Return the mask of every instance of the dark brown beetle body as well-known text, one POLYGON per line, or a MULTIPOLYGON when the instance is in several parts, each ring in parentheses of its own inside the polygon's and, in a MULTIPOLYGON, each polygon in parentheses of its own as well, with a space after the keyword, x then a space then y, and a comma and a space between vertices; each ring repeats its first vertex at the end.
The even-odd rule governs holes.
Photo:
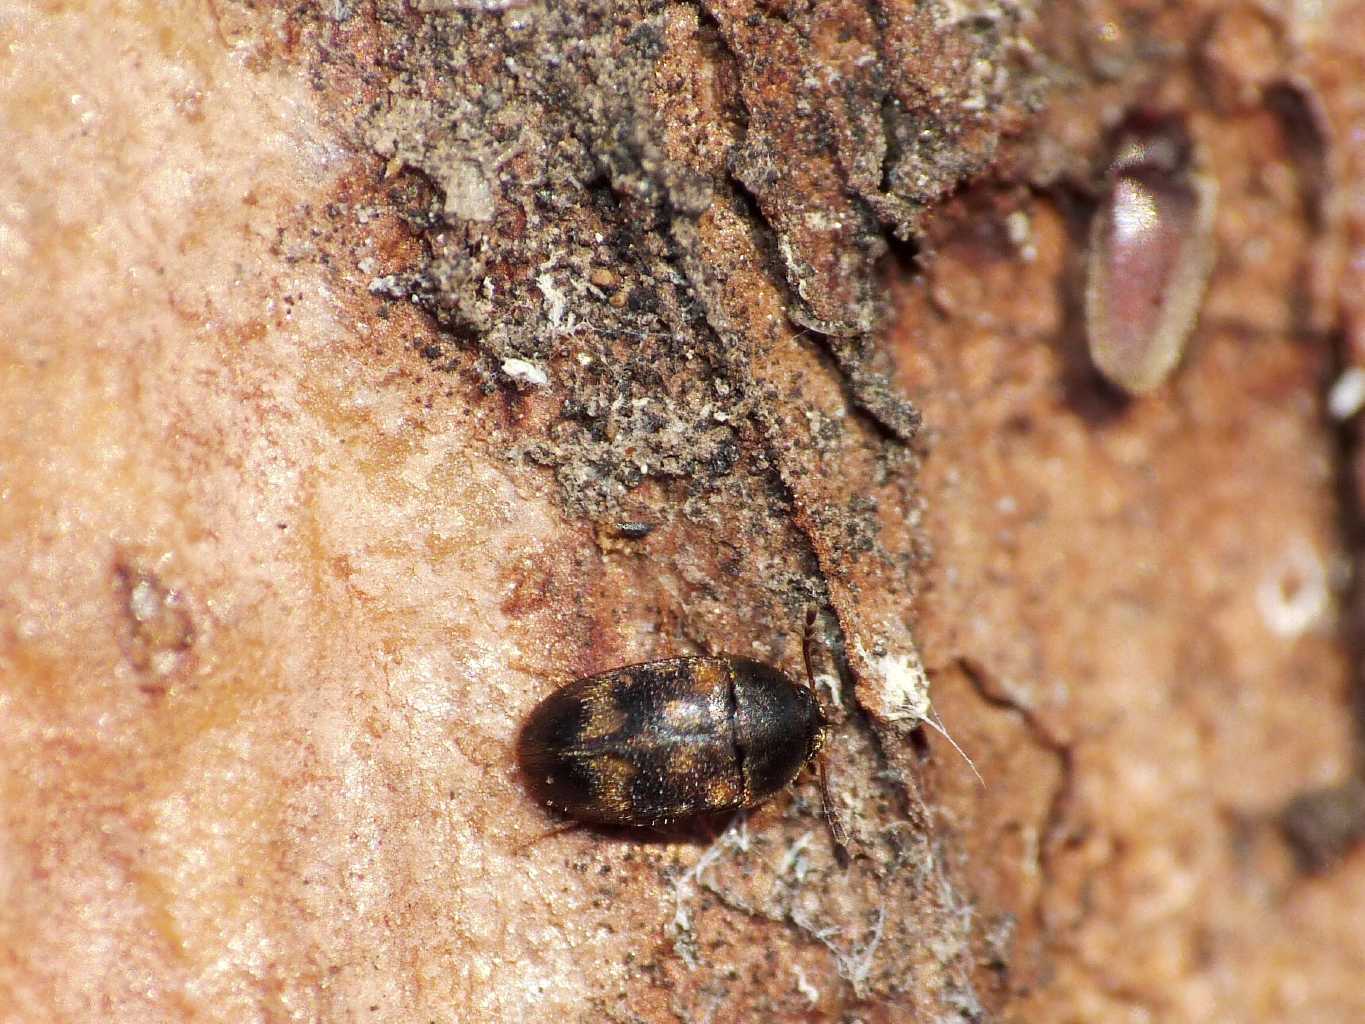
POLYGON ((821 751, 827 720, 813 692, 768 665, 742 658, 684 657, 630 666, 571 682, 548 696, 529 716, 519 736, 518 755, 533 793, 548 806, 582 822, 611 825, 660 825, 693 816, 753 806, 781 790, 821 751))

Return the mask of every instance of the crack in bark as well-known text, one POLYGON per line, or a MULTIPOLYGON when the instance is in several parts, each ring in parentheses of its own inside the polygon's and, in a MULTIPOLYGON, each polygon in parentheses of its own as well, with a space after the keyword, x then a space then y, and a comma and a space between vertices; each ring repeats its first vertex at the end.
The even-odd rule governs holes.
POLYGON ((1033 710, 996 686, 986 668, 969 656, 957 657, 957 665, 979 698, 989 705, 1012 713, 1022 721, 1037 745, 1055 758, 1060 769, 1060 778, 1049 801, 1042 825, 1042 838, 1038 845, 1036 866, 1042 883, 1037 904, 1034 909, 1035 921, 1043 935, 1054 931, 1044 906, 1046 893, 1052 888, 1056 872, 1053 853, 1066 841, 1068 829, 1066 821, 1074 795, 1075 781, 1075 760, 1074 745, 1061 740, 1038 717, 1033 710))
MULTIPOLYGON (((1365 509, 1358 476, 1365 433, 1358 415, 1335 419, 1324 393, 1323 413, 1331 438, 1330 451, 1336 503, 1337 532, 1342 549, 1350 556, 1348 577, 1341 588, 1344 608, 1337 637, 1346 654, 1354 749, 1350 774, 1337 785, 1301 792, 1285 804, 1278 815, 1281 832, 1293 850, 1300 870, 1309 875, 1327 870, 1365 840, 1365 509)), ((1311 232, 1300 280, 1311 283, 1317 270, 1314 253, 1335 246, 1335 223, 1331 213, 1331 140, 1313 96, 1287 83, 1268 94, 1268 108, 1278 115, 1290 145, 1306 221, 1311 232)), ((1327 344, 1329 355, 1324 392, 1346 372, 1362 370, 1340 309, 1315 309, 1311 285, 1306 287, 1295 303, 1295 336, 1327 344)))
MULTIPOLYGON (((900 394, 887 374, 870 366, 868 351, 874 345, 875 334, 869 332, 839 333, 812 315, 796 289, 791 270, 784 270, 781 252, 783 232, 763 211, 761 199, 736 170, 732 161, 724 176, 735 197, 745 206, 756 229, 761 250, 771 265, 771 281, 785 294, 787 315, 797 327, 822 340, 825 349, 838 367, 850 408, 886 437, 908 446, 916 439, 921 423, 920 413, 909 400, 900 394)), ((854 183, 855 169, 844 166, 838 152, 832 154, 869 214, 876 214, 866 189, 854 183)), ((743 152, 749 133, 748 121, 754 115, 742 91, 734 98, 747 114, 743 133, 735 142, 735 152, 743 152)), ((717 40, 738 67, 743 64, 743 55, 736 50, 726 32, 717 31, 717 40)), ((699 11, 717 25, 716 18, 705 0, 696 0, 699 11)), ((883 153, 890 154, 889 138, 884 123, 879 147, 883 153)), ((878 55, 884 59, 884 35, 878 31, 878 55)))
MULTIPOLYGON (((1301 791, 1282 807, 1277 817, 1282 834, 1292 850, 1301 873, 1316 874, 1328 870, 1365 839, 1365 512, 1356 479, 1356 467, 1361 458, 1361 428, 1351 418, 1333 425, 1331 452, 1336 496, 1338 532, 1343 549, 1351 554, 1349 574, 1343 588, 1344 614, 1338 629, 1339 641, 1346 653, 1355 750, 1351 772, 1344 781, 1327 787, 1301 791)), ((1349 340, 1343 330, 1333 336, 1329 383, 1353 367, 1349 340)))

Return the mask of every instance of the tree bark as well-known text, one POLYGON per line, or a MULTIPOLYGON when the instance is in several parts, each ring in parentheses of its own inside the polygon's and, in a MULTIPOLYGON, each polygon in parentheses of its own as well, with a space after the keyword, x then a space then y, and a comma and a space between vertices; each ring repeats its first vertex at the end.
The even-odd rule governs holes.
POLYGON ((1365 302, 1365 7, 1003 3, 461 0, 277 7, 214 0, 198 8, 10 4, 0 104, 10 142, 0 160, 0 781, 0 1020, 157 1021, 1357 1020, 1365 1013, 1358 577, 1365 302), (817 687, 833 722, 826 757, 851 856, 836 857, 814 775, 736 818, 656 831, 564 830, 526 791, 513 755, 519 722, 557 684, 634 662, 696 652, 760 658, 801 679, 806 611, 817 610, 817 687), (1116 131, 1149 115, 1181 124, 1217 192, 1213 272, 1181 366, 1150 396, 1123 398, 1091 365, 1082 295, 1116 131))

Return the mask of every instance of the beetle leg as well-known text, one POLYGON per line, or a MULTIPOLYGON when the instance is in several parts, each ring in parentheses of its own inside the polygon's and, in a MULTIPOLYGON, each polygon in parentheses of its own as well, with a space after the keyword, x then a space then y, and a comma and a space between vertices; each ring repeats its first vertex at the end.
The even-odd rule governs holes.
POLYGON ((564 833, 578 830, 587 826, 583 822, 573 820, 562 823, 527 840, 515 848, 518 856, 525 855, 530 848, 537 845, 542 841, 564 833))

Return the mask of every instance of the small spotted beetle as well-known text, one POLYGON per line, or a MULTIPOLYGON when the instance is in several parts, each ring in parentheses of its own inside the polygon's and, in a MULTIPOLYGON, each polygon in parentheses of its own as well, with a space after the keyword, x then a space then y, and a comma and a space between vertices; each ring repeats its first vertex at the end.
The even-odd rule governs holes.
MULTIPOLYGON (((517 753, 533 794, 546 805, 584 824, 657 826, 700 815, 752 807, 784 789, 807 764, 819 758, 826 737, 827 719, 814 693, 807 624, 806 668, 813 685, 803 688, 772 666, 739 657, 681 657, 628 666, 571 682, 549 695, 531 712, 520 733, 517 753)), ((818 762, 827 821, 838 848, 845 849, 845 836, 830 803, 823 758, 818 762)))

